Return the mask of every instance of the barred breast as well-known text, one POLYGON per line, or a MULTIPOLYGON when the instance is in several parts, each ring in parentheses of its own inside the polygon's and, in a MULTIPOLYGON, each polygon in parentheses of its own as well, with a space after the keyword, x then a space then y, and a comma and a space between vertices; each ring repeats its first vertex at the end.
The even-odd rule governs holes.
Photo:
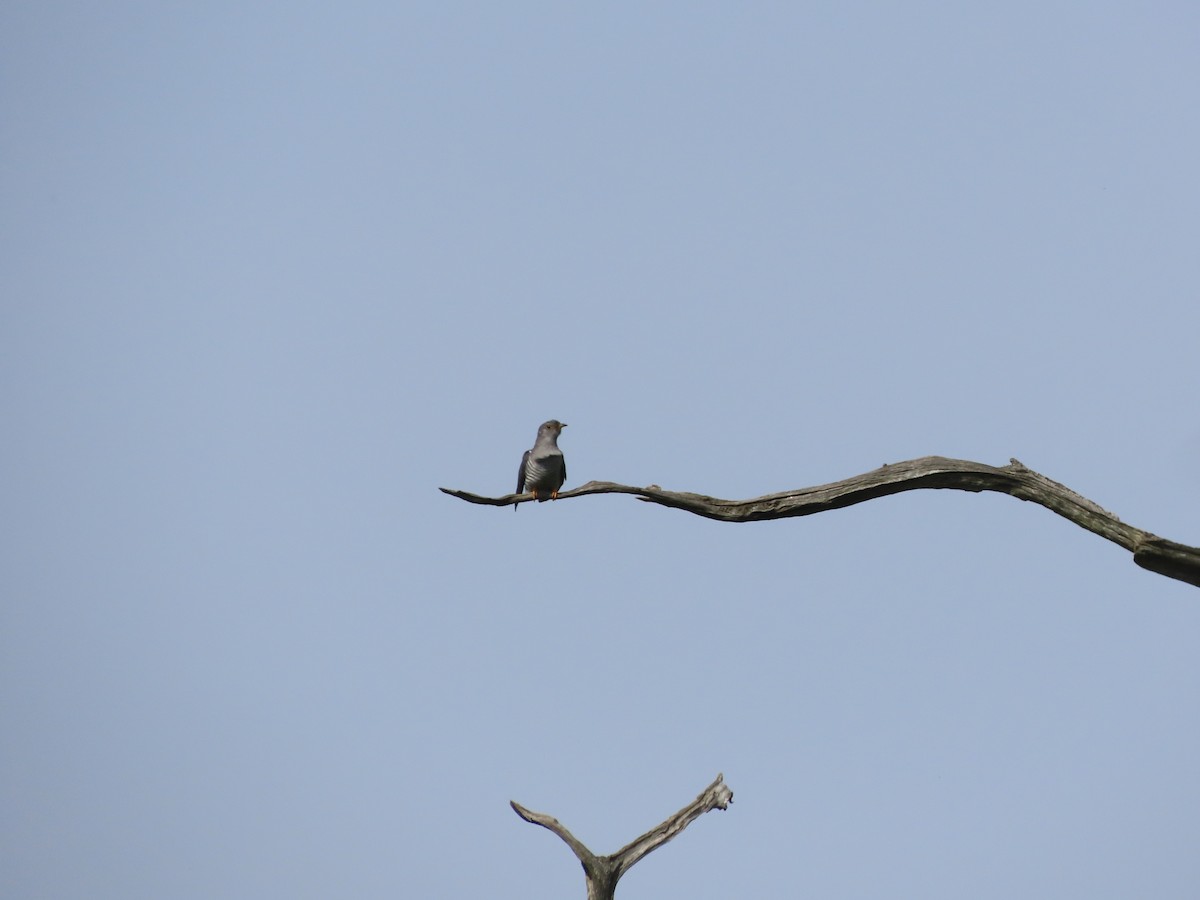
POLYGON ((526 463, 525 472, 525 492, 537 491, 541 500, 547 499, 550 493, 557 491, 563 485, 563 455, 559 453, 546 453, 538 455, 531 454, 526 463))

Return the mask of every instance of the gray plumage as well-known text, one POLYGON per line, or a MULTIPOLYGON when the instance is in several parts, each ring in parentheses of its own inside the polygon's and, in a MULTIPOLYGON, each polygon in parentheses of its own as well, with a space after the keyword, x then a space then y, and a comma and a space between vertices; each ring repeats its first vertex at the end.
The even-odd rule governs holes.
MULTIPOLYGON (((522 494, 529 490, 539 502, 555 498, 566 478, 565 458, 557 445, 558 436, 566 425, 556 420, 548 420, 539 427, 534 446, 523 454, 520 466, 516 493, 522 494)), ((519 506, 514 502, 514 510, 519 506)))

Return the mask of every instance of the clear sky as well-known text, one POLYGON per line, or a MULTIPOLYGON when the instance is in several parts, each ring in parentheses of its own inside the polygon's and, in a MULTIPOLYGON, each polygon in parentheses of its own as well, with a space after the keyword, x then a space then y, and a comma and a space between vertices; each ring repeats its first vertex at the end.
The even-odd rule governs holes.
POLYGON ((1001 465, 1014 456, 1145 529, 1200 545, 1200 7, 1187 3, 11 3, 0 10, 0 594, 0 893, 7 898, 582 898, 580 868, 561 841, 514 816, 509 799, 556 816, 597 852, 611 852, 689 801, 722 771, 736 798, 635 867, 619 897, 1195 898, 1200 878, 1200 592, 1136 568, 1127 553, 1041 509, 1005 496, 921 491, 804 519, 729 526, 612 495, 494 510, 443 496, 437 486, 506 494, 540 421, 562 419, 570 487, 598 478, 737 498, 822 483, 931 452, 1001 465))

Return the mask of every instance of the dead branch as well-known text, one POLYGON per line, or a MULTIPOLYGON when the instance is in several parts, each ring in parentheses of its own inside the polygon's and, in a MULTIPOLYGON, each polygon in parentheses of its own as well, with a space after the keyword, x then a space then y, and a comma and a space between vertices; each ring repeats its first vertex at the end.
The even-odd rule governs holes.
MULTIPOLYGON (((637 487, 596 480, 557 495, 560 500, 592 494, 613 493, 632 494, 645 501, 725 522, 746 522, 810 515, 902 492, 921 489, 953 489, 973 492, 994 491, 1035 503, 1130 551, 1137 566, 1200 587, 1200 549, 1170 541, 1126 524, 1099 505, 1012 459, 1006 467, 995 467, 976 462, 932 456, 892 464, 831 484, 796 489, 744 500, 728 500, 699 494, 664 490, 657 485, 637 487)), ((443 492, 472 503, 505 507, 532 499, 531 495, 511 494, 494 498, 442 487, 443 492)))
POLYGON ((525 821, 542 826, 560 837, 571 849, 580 861, 585 873, 588 900, 612 900, 618 880, 631 867, 649 853, 673 838, 702 814, 713 809, 725 810, 732 801, 733 793, 723 782, 723 775, 719 774, 716 779, 690 804, 613 854, 606 856, 596 856, 555 818, 545 814, 532 812, 514 801, 509 801, 512 808, 525 821))

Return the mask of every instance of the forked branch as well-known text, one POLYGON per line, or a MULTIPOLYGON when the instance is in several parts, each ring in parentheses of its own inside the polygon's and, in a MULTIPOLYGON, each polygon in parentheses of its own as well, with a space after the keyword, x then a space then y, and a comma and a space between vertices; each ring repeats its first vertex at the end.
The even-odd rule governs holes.
MULTIPOLYGON (((970 461, 931 456, 893 464, 831 484, 802 488, 744 500, 727 500, 694 493, 667 491, 656 485, 637 487, 596 480, 557 495, 560 500, 592 494, 621 493, 634 495, 642 500, 725 522, 747 522, 809 515, 852 505, 883 496, 919 489, 953 489, 973 492, 994 491, 1035 503, 1132 552, 1135 563, 1150 571, 1200 587, 1200 548, 1173 542, 1128 525, 1092 501, 1012 459, 1006 467, 995 467, 970 461)), ((442 487, 442 492, 476 504, 507 506, 532 499, 531 495, 507 495, 494 498, 442 487)))
POLYGON ((509 801, 515 812, 526 821, 546 828, 560 837, 571 849, 580 861, 585 873, 588 900, 612 900, 618 880, 625 872, 646 855, 672 839, 699 816, 713 809, 725 810, 732 801, 734 793, 723 783, 723 775, 719 774, 716 779, 690 804, 613 854, 606 856, 596 856, 554 817, 529 810, 514 801, 509 801))

